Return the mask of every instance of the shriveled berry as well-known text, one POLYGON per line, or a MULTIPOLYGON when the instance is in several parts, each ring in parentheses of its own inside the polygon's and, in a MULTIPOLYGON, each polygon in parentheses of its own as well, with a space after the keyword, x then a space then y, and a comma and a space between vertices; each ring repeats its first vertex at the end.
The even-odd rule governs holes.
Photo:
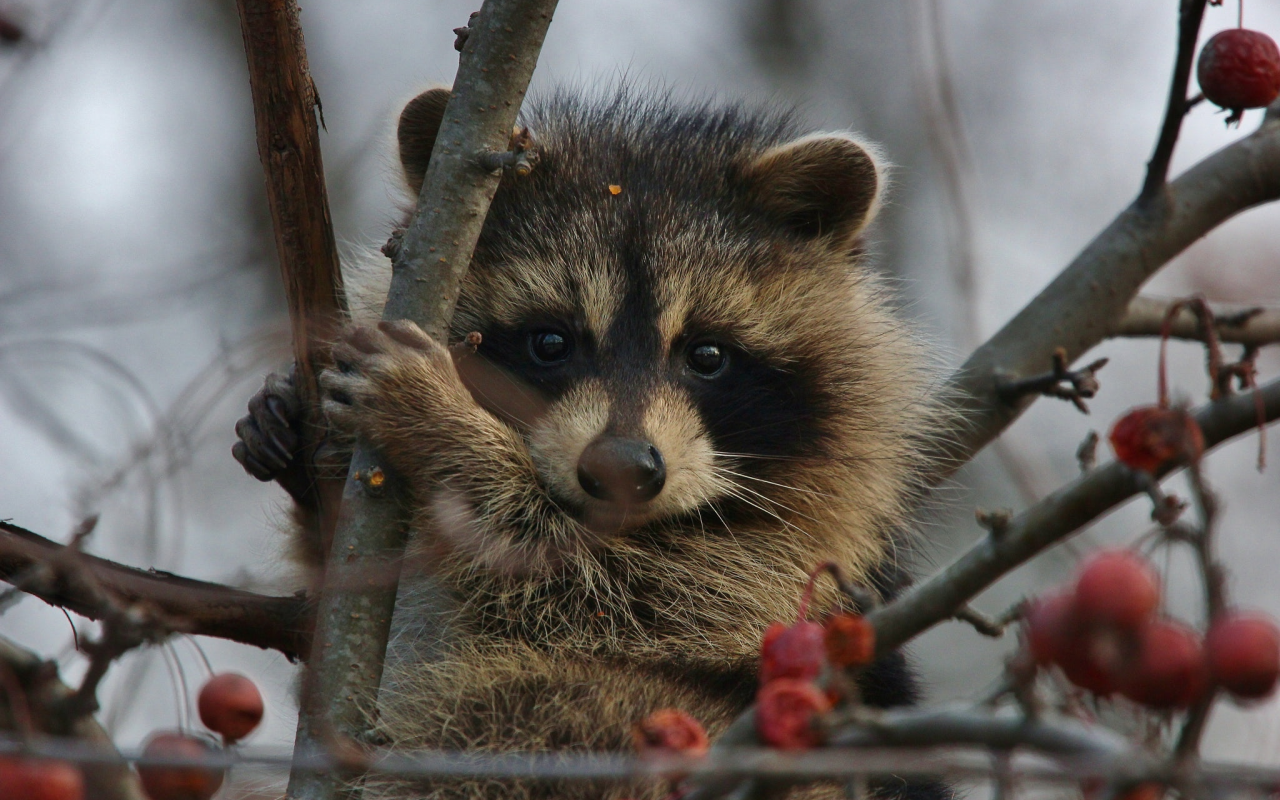
POLYGON ((1280 676, 1280 633, 1272 620, 1259 614, 1229 613, 1214 621, 1206 635, 1205 650, 1210 673, 1220 686, 1237 698, 1251 700, 1265 698, 1273 692, 1280 676))
POLYGON ((1139 646, 1136 656, 1126 675, 1122 691, 1125 696, 1141 704, 1160 709, 1186 708, 1200 698, 1208 686, 1209 676, 1199 635, 1195 630, 1175 621, 1162 619, 1153 621, 1141 632, 1139 646))
POLYGON ((758 693, 755 719, 757 731, 762 740, 768 744, 781 749, 805 749, 820 744, 821 734, 814 724, 817 718, 831 709, 830 700, 812 681, 780 678, 765 684, 758 693))
POLYGON ((1202 454, 1204 446, 1203 434, 1194 419, 1184 409, 1155 406, 1143 406, 1132 409, 1119 419, 1111 430, 1110 440, 1118 460, 1133 469, 1150 473, 1169 463, 1195 461, 1202 454))
POLYGON ((264 712, 263 698, 255 683, 247 677, 234 673, 222 673, 212 677, 201 689, 197 704, 200 718, 204 725, 222 736, 227 743, 239 740, 254 730, 262 720, 264 712))
POLYGON ((831 663, 844 667, 862 666, 871 662, 875 652, 875 629, 864 616, 846 613, 834 616, 824 624, 824 641, 826 654, 831 663))
POLYGON ((800 621, 791 626, 775 623, 769 626, 762 640, 760 678, 762 684, 784 677, 804 680, 816 678, 821 672, 825 662, 824 632, 822 626, 814 622, 800 621))
POLYGON ((55 760, 29 758, 14 756, 0 756, 0 798, 14 798, 18 800, 83 800, 85 792, 83 776, 78 768, 67 762, 55 760))
MULTIPOLYGON (((137 770, 145 792, 151 800, 210 800, 222 785, 225 772, 219 768, 188 765, 139 764, 137 770)), ((203 739, 176 732, 165 732, 152 735, 143 749, 143 759, 187 759, 196 760, 207 758, 215 752, 213 746, 203 739)))
POLYGON ((1141 626, 1153 616, 1159 604, 1161 591, 1158 574, 1146 560, 1129 550, 1119 549, 1099 552, 1088 559, 1079 569, 1075 592, 1075 608, 1085 624, 1106 624, 1132 630, 1141 626))
POLYGON ((661 709, 651 714, 633 728, 633 742, 640 755, 676 754, 690 756, 704 756, 709 749, 709 739, 705 730, 699 721, 684 711, 677 709, 661 709))
POLYGON ((1267 106, 1280 95, 1280 50, 1270 36, 1257 31, 1238 28, 1223 31, 1210 38, 1201 51, 1197 67, 1197 78, 1205 97, 1220 107, 1236 111, 1267 106))
POLYGON ((1066 592, 1033 599, 1028 603, 1023 619, 1028 650, 1037 663, 1044 665, 1060 663, 1069 649, 1078 629, 1074 608, 1074 597, 1066 592))

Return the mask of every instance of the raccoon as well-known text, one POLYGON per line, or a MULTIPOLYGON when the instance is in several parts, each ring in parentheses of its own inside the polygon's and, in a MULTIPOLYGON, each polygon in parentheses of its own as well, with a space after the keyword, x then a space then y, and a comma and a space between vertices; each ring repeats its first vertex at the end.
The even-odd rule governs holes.
MULTIPOLYGON (((333 352, 338 367, 321 375, 325 411, 336 434, 357 434, 375 446, 402 482, 412 514, 413 564, 450 596, 449 640, 429 658, 413 656, 412 641, 389 663, 379 708, 380 731, 396 747, 627 751, 634 723, 661 707, 680 707, 698 717, 714 736, 751 703, 756 689, 760 637, 770 622, 795 618, 802 587, 816 565, 834 561, 852 578, 888 596, 898 584, 901 535, 940 415, 923 349, 894 315, 884 284, 865 263, 863 233, 880 204, 887 179, 876 149, 845 133, 801 133, 794 114, 640 96, 625 87, 603 98, 562 91, 528 105, 521 122, 535 137, 538 166, 529 174, 503 176, 466 277, 448 342, 435 341, 409 322, 373 323, 389 283, 389 266, 353 276, 355 320, 333 352), (479 332, 474 354, 454 345, 479 332)), ((234 454, 256 478, 281 480, 305 509, 315 501, 288 475, 299 433, 289 379, 275 375, 250 405, 234 454)), ((662 797, 663 786, 463 782, 382 787, 391 795, 435 798, 662 797)), ((408 193, 419 192, 449 91, 435 88, 410 101, 399 118, 399 149, 408 193)), ((900 655, 870 668, 861 683, 865 702, 882 707, 915 701, 915 682, 900 655)), ((942 786, 885 787, 881 794, 946 795, 942 786)))

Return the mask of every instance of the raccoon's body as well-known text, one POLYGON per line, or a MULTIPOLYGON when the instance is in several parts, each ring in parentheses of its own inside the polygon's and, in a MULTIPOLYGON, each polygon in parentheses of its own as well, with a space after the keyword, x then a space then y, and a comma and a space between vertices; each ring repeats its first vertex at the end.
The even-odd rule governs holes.
MULTIPOLYGON (((761 635, 771 621, 793 619, 807 574, 822 562, 836 562, 854 579, 887 592, 895 574, 895 531, 905 521, 925 439, 937 428, 923 357, 888 307, 881 284, 862 263, 860 235, 879 203, 884 177, 869 149, 844 134, 798 135, 789 116, 633 98, 624 91, 601 101, 561 93, 526 113, 539 158, 532 174, 504 176, 465 280, 450 339, 482 334, 477 353, 458 357, 408 323, 356 326, 334 352, 340 367, 322 376, 326 412, 336 428, 364 436, 403 480, 413 514, 415 563, 451 598, 447 641, 428 658, 394 658, 381 695, 381 730, 398 747, 627 750, 633 723, 660 707, 681 707, 702 720, 713 735, 752 701, 761 635)), ((435 797, 660 797, 663 787, 527 784, 400 786, 392 794, 435 797)), ((420 187, 447 93, 436 89, 411 102, 400 119, 400 149, 411 193, 420 187)), ((863 686, 867 702, 888 706, 913 700, 913 681, 898 658, 873 668, 863 686)), ((261 414, 247 421, 237 455, 252 469, 253 432, 272 423, 261 414)), ((390 271, 362 283, 384 293, 390 271)))

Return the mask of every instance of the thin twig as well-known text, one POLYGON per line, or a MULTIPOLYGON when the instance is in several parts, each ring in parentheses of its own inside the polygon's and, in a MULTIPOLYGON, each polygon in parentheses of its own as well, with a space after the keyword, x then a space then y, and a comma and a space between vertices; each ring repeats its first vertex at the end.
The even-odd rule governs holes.
MULTIPOLYGON (((1213 303, 1211 307, 1217 337, 1222 342, 1258 347, 1280 343, 1280 308, 1255 306, 1235 306, 1213 303)), ((1163 323, 1176 300, 1138 296, 1131 301, 1125 313, 1112 328, 1110 336, 1133 337, 1157 337, 1161 335, 1163 323)), ((1199 318, 1191 309, 1183 309, 1171 321, 1168 334, 1174 338, 1204 342, 1205 334, 1199 318)))
POLYGON ((1109 363, 1109 358, 1100 358, 1077 370, 1070 370, 1065 350, 1057 347, 1052 356, 1052 369, 1046 373, 1017 380, 999 383, 996 392, 1005 402, 1014 403, 1026 395, 1035 394, 1068 400, 1074 404, 1081 413, 1088 414, 1089 410, 1084 401, 1095 396, 1100 387, 1095 374, 1109 363))
POLYGON ((1140 202, 1147 203, 1157 197, 1165 186, 1170 162, 1183 120, 1190 105, 1187 95, 1194 58, 1195 47, 1206 6, 1208 0, 1182 0, 1180 4, 1177 52, 1171 80, 1164 121, 1152 156, 1148 163, 1147 173, 1139 198, 1140 202))

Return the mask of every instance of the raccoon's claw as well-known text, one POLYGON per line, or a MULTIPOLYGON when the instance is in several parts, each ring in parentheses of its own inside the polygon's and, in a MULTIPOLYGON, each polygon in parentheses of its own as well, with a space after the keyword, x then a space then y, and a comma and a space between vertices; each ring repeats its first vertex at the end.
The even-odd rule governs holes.
POLYGON ((264 482, 277 479, 292 466, 300 441, 298 430, 302 412, 300 400, 291 375, 278 372, 268 376, 263 387, 248 403, 249 414, 236 423, 235 432, 239 440, 233 445, 232 454, 250 475, 264 482))
POLYGON ((438 377, 456 377, 448 350, 437 343, 411 321, 382 321, 376 327, 354 326, 332 350, 336 369, 326 370, 320 377, 323 411, 334 426, 349 430, 358 428, 360 411, 374 409, 379 394, 376 383, 401 367, 415 363, 438 373, 438 377))

